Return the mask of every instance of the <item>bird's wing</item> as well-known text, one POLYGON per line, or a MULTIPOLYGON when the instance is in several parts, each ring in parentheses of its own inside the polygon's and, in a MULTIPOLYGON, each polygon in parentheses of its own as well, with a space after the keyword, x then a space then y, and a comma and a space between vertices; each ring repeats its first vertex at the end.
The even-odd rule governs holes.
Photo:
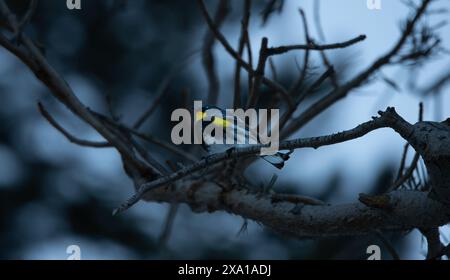
MULTIPOLYGON (((218 128, 224 129, 224 133, 233 133, 234 139, 234 144, 256 144, 258 143, 256 131, 250 131, 244 120, 236 116, 226 116, 224 117, 214 116, 214 120, 210 123, 218 128)), ((227 137, 224 134, 223 137, 227 137)))
POLYGON ((228 116, 225 118, 228 124, 233 124, 232 126, 228 126, 227 129, 230 130, 232 129, 234 132, 235 142, 241 144, 256 144, 258 143, 256 131, 253 133, 249 130, 249 126, 247 125, 243 119, 237 116, 228 116))

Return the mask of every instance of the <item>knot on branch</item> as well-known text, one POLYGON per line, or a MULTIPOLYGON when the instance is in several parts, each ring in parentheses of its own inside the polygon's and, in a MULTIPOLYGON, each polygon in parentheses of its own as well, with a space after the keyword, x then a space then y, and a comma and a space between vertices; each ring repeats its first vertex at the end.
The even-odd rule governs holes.
POLYGON ((373 196, 362 193, 360 194, 359 195, 359 201, 365 205, 371 208, 374 208, 388 210, 392 210, 393 208, 392 202, 390 197, 386 194, 373 196))
POLYGON ((392 127, 394 130, 397 125, 397 124, 401 123, 406 122, 396 111, 394 107, 386 107, 388 108, 384 111, 378 111, 378 113, 380 117, 374 119, 378 119, 383 122, 386 126, 391 127, 392 127))

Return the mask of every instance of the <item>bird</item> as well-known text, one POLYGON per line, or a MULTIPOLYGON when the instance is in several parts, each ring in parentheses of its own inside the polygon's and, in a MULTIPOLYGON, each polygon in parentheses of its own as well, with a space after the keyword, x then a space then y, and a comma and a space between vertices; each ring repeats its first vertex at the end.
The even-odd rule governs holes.
MULTIPOLYGON (((206 105, 202 107, 201 111, 197 111, 195 117, 195 122, 201 122, 202 132, 201 136, 202 138, 202 146, 209 155, 229 151, 234 148, 247 147, 253 143, 259 143, 254 134, 250 132, 248 127, 245 123, 245 121, 235 116, 227 116, 226 111, 216 106, 206 105), (209 136, 207 133, 203 133, 205 128, 210 125, 216 128, 223 129, 223 135, 214 135, 214 129, 209 136), (227 144, 225 140, 227 131, 234 130, 234 144, 227 144), (218 144, 218 137, 223 137, 219 143, 224 143, 222 144, 218 144), (241 138, 245 136, 245 140, 241 138)), ((291 151, 287 152, 278 152, 272 155, 265 155, 259 156, 264 160, 278 169, 282 169, 285 163, 290 157, 291 151)))

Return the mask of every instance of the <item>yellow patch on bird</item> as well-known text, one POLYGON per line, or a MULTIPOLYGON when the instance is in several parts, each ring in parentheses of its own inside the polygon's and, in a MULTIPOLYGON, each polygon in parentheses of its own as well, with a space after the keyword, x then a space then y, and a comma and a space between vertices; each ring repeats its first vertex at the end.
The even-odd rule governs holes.
POLYGON ((213 121, 214 124, 218 126, 227 127, 232 125, 233 124, 229 121, 221 118, 215 117, 213 121))
POLYGON ((200 121, 204 119, 206 116, 206 112, 198 111, 196 114, 196 121, 200 121))

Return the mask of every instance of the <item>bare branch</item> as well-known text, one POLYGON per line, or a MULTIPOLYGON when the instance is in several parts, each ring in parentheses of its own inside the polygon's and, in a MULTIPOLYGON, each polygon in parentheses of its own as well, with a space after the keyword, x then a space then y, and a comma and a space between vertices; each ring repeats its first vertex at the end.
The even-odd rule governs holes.
MULTIPOLYGON (((390 127, 399 133, 402 137, 406 138, 411 136, 413 130, 412 125, 408 123, 399 116, 393 108, 388 108, 386 112, 380 112, 380 117, 376 117, 371 121, 361 124, 353 129, 331 135, 309 138, 301 138, 293 140, 287 140, 279 143, 279 150, 291 150, 299 148, 317 148, 324 146, 340 143, 353 139, 358 138, 374 130, 385 127, 390 127)), ((245 156, 254 155, 260 152, 260 149, 267 145, 251 145, 251 146, 240 148, 235 148, 232 150, 221 153, 214 154, 204 159, 186 167, 176 172, 153 181, 142 185, 134 195, 113 212, 115 214, 125 211, 139 201, 146 192, 155 189, 168 183, 176 181, 191 175, 195 172, 223 161, 230 159, 234 159, 245 156)))
MULTIPOLYGON (((306 78, 307 70, 308 72, 309 66, 310 50, 306 49, 304 56, 304 61, 302 70, 300 75, 297 81, 294 83, 289 91, 289 96, 293 96, 299 91, 303 84, 306 78)), ((308 45, 312 41, 309 35, 309 31, 307 23, 306 17, 303 10, 299 9, 300 14, 302 19, 305 36, 306 45, 307 43, 308 45)), ((292 112, 293 111, 297 108, 298 104, 293 108, 292 112)))
POLYGON ((443 247, 441 251, 436 255, 435 255, 431 257, 426 259, 433 260, 441 259, 441 257, 446 256, 450 259, 450 244, 446 245, 448 246, 443 247))
MULTIPOLYGON (((209 27, 218 40, 229 54, 247 71, 252 75, 256 75, 256 71, 252 69, 252 67, 239 56, 239 54, 233 49, 224 36, 220 32, 215 25, 208 12, 204 4, 203 0, 197 0, 207 23, 209 27)), ((275 91, 275 92, 280 93, 289 106, 292 106, 292 101, 286 90, 283 86, 280 85, 276 82, 266 77, 262 77, 262 82, 267 86, 275 91)))
POLYGON ((92 112, 97 116, 106 122, 115 127, 126 132, 136 136, 148 142, 156 145, 179 156, 192 162, 197 160, 197 158, 191 154, 190 154, 175 146, 157 138, 151 135, 140 132, 137 130, 129 127, 119 122, 109 118, 99 113, 92 112))
POLYGON ((260 50, 258 64, 255 73, 247 105, 246 107, 254 107, 257 103, 259 98, 260 92, 259 93, 262 80, 262 77, 264 77, 265 71, 266 62, 268 57, 267 52, 268 40, 265 36, 261 41, 261 45, 260 50))
POLYGON ((388 251, 391 255, 394 260, 400 260, 399 254, 397 252, 394 247, 389 240, 385 237, 381 231, 376 231, 376 234, 377 236, 385 246, 386 247, 388 251))
POLYGON ((150 143, 154 144, 163 148, 173 153, 174 154, 179 156, 189 161, 193 162, 197 160, 197 157, 181 149, 158 138, 148 134, 141 133, 138 131, 132 129, 128 129, 129 132, 150 143))
POLYGON ((50 114, 39 101, 38 106, 38 108, 40 112, 51 125, 62 134, 71 142, 78 145, 87 147, 102 148, 110 148, 113 146, 107 142, 100 142, 84 140, 80 139, 76 137, 71 134, 60 125, 50 114))
POLYGON ((416 152, 413 159, 411 164, 404 174, 394 182, 395 183, 391 186, 390 190, 394 190, 397 189, 403 185, 409 179, 413 176, 414 169, 415 170, 416 170, 418 163, 420 159, 420 154, 416 152))
POLYGON ((169 73, 161 82, 156 91, 155 97, 153 101, 149 106, 133 125, 133 129, 139 129, 145 122, 145 121, 149 119, 156 110, 160 104, 162 100, 165 95, 170 84, 173 80, 176 75, 187 65, 187 63, 191 61, 192 57, 199 53, 199 50, 195 50, 188 55, 184 60, 174 66, 169 73))
POLYGON ((295 50, 305 50, 320 51, 333 49, 337 49, 346 48, 350 46, 360 42, 366 39, 366 35, 360 35, 358 36, 345 42, 331 44, 319 45, 316 44, 312 42, 306 45, 300 45, 302 44, 297 45, 283 46, 267 48, 269 49, 267 51, 270 56, 283 54, 290 51, 295 50))
MULTIPOLYGON (((248 27, 250 19, 251 0, 244 0, 244 15, 241 24, 241 33, 239 41, 238 52, 238 56, 242 57, 246 44, 248 47, 250 49, 249 45, 248 34, 248 27)), ((241 66, 239 62, 236 62, 234 80, 234 99, 233 103, 235 108, 239 108, 241 105, 241 85, 240 81, 241 81, 240 77, 241 73, 241 66)), ((249 55, 249 60, 250 62, 251 56, 251 52, 249 55)), ((251 68, 252 64, 249 62, 251 68)))
POLYGON ((167 175, 167 172, 163 165, 158 162, 143 146, 134 139, 130 138, 129 140, 131 144, 148 165, 148 169, 152 170, 154 173, 159 175, 159 176, 163 175, 167 175))
POLYGON ((313 10, 314 8, 314 18, 315 24, 319 37, 319 38, 321 41, 325 41, 325 34, 324 34, 321 22, 320 11, 320 7, 321 1, 319 0, 315 0, 314 3, 313 10))
POLYGON ((436 201, 428 198, 426 193, 411 191, 397 191, 387 194, 387 203, 391 205, 390 210, 385 210, 368 207, 359 202, 339 205, 310 205, 287 201, 273 202, 271 194, 254 193, 244 189, 234 189, 226 190, 214 184, 206 182, 185 182, 174 189, 164 188, 156 189, 147 194, 148 199, 159 202, 171 201, 175 198, 178 203, 186 203, 196 212, 226 211, 233 214, 257 221, 281 233, 298 237, 317 237, 370 234, 377 230, 383 231, 408 230, 422 226, 435 227, 448 223, 449 218, 446 212, 448 208, 436 201), (431 214, 434 219, 429 219, 431 214))
POLYGON ((262 21, 262 25, 265 25, 273 13, 276 12, 280 13, 282 11, 284 4, 284 0, 269 0, 269 2, 265 5, 263 10, 261 11, 262 21))
POLYGON ((435 256, 438 256, 440 252, 441 253, 444 248, 444 247, 440 240, 440 235, 438 227, 435 227, 431 228, 424 228, 420 229, 420 231, 425 237, 427 241, 427 248, 428 246, 427 255, 427 259, 432 259, 433 257, 436 258, 435 256))
MULTIPOLYGON (((220 86, 219 83, 219 79, 215 67, 215 61, 213 51, 215 41, 215 37, 210 30, 208 30, 205 37, 203 47, 202 54, 202 58, 205 71, 207 76, 209 88, 207 102, 212 105, 216 105, 218 99, 220 86)), ((220 0, 218 6, 216 13, 214 17, 214 24, 218 29, 221 26, 228 14, 230 9, 228 0, 220 0)))
POLYGON ((21 20, 20 21, 18 27, 19 32, 21 32, 26 25, 31 21, 31 19, 33 16, 37 7, 38 1, 39 0, 30 0, 29 6, 25 14, 21 20))
POLYGON ((285 112, 285 113, 281 119, 280 124, 280 129, 283 129, 288 121, 289 121, 297 108, 302 101, 310 95, 321 86, 324 81, 334 73, 334 68, 330 67, 332 68, 327 69, 314 83, 301 94, 297 97, 297 99, 293 108, 285 112))
POLYGON ((403 171, 405 167, 406 161, 406 159, 408 152, 410 146, 409 143, 406 143, 404 147, 403 153, 402 156, 400 163, 400 166, 398 171, 396 180, 398 181, 402 176, 403 175, 403 171))
POLYGON ((169 206, 169 210, 166 217, 162 232, 161 233, 158 239, 159 246, 164 247, 167 243, 169 238, 172 231, 174 221, 179 208, 179 204, 175 203, 173 203, 169 206))
POLYGON ((268 60, 272 76, 275 81, 278 81, 278 74, 275 63, 271 57, 268 60))
POLYGON ((302 127, 312 119, 339 100, 343 98, 352 90, 360 86, 364 83, 378 70, 384 66, 389 64, 394 56, 397 55, 406 42, 409 36, 412 34, 417 23, 425 13, 426 10, 432 0, 423 0, 420 7, 417 10, 414 16, 408 21, 404 30, 400 38, 390 51, 378 59, 364 71, 348 82, 337 89, 332 91, 328 94, 313 104, 304 112, 293 120, 290 125, 286 127, 282 134, 282 137, 287 137, 302 127))
POLYGON ((430 95, 438 93, 448 84, 450 83, 450 71, 448 71, 448 72, 441 76, 423 89, 419 90, 425 95, 430 95))

